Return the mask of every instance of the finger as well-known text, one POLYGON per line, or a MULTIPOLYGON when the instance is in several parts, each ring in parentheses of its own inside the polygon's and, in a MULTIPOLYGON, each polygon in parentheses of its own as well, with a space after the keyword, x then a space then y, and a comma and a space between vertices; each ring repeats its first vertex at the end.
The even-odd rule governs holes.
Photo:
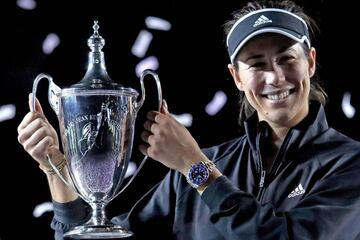
POLYGON ((20 133, 33 119, 34 117, 34 114, 31 112, 27 113, 21 122, 18 126, 17 130, 20 135, 20 133))
POLYGON ((42 114, 34 112, 28 112, 30 113, 26 114, 24 118, 17 128, 18 132, 19 133, 35 120, 38 119, 44 119, 44 116, 42 114))
POLYGON ((18 128, 18 132, 19 134, 18 136, 18 140, 21 144, 22 143, 27 139, 31 137, 38 129, 46 126, 43 119, 41 118, 32 118, 28 120, 22 122, 18 128))
POLYGON ((34 112, 32 111, 43 113, 43 110, 40 103, 36 97, 35 98, 35 109, 31 109, 33 108, 33 95, 31 92, 29 95, 29 106, 31 111, 34 112))
POLYGON ((141 144, 140 143, 139 148, 140 151, 143 155, 148 156, 147 151, 147 150, 149 147, 149 145, 147 144, 141 144))
POLYGON ((145 143, 149 144, 149 138, 152 134, 151 133, 147 131, 143 131, 141 134, 141 138, 145 143))
POLYGON ((149 131, 147 132, 153 132, 151 131, 152 129, 152 124, 153 126, 154 122, 148 120, 146 121, 145 121, 144 125, 143 125, 145 130, 149 131))
POLYGON ((168 111, 168 107, 167 103, 165 99, 163 99, 161 109, 161 113, 168 115, 171 113, 168 111))
POLYGON ((151 121, 155 122, 155 119, 158 114, 158 112, 154 111, 149 111, 147 114, 147 119, 151 121))
POLYGON ((154 111, 151 111, 147 113, 147 116, 148 120, 149 120, 155 123, 160 123, 169 118, 167 117, 171 115, 169 114, 167 114, 154 111))
POLYGON ((48 136, 46 136, 38 142, 28 151, 31 156, 41 161, 45 161, 46 157, 47 153, 48 154, 50 146, 52 145, 52 139, 48 136))
MULTIPOLYGON (((47 128, 46 127, 42 127, 38 129, 31 134, 24 138, 25 140, 23 145, 26 150, 29 150, 35 146, 39 144, 39 142, 43 141, 43 139, 47 139, 47 143, 51 144, 55 143, 54 142, 47 128)), ((28 134, 30 132, 29 130, 28 134)))

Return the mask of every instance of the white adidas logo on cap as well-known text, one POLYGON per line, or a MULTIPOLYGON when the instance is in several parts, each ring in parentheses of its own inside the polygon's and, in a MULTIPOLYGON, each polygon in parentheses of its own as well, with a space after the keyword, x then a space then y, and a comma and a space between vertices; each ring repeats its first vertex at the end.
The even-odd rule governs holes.
POLYGON ((288 196, 288 198, 291 198, 296 196, 301 195, 305 193, 305 190, 303 188, 301 182, 296 188, 296 189, 291 192, 288 196))
POLYGON ((255 22, 253 26, 254 27, 256 27, 262 24, 269 23, 270 23, 273 21, 271 20, 265 16, 263 15, 261 15, 255 22))

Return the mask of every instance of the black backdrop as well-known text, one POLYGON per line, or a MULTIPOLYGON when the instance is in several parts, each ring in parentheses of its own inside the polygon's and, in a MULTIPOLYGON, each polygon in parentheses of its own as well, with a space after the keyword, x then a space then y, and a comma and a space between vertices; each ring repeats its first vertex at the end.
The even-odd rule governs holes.
MULTIPOLYGON (((46 72, 52 75, 56 83, 61 87, 77 82, 84 76, 88 50, 86 42, 92 31, 93 20, 98 19, 100 26, 100 34, 107 40, 104 49, 108 72, 113 80, 138 90, 140 85, 134 69, 141 60, 149 56, 156 56, 159 62, 158 74, 162 83, 164 97, 167 101, 170 111, 175 114, 190 113, 193 117, 193 122, 189 129, 203 148, 237 136, 241 131, 237 126, 237 91, 227 71, 228 58, 223 43, 222 24, 229 18, 231 11, 241 5, 242 1, 202 1, 195 3, 191 1, 171 0, 164 3, 160 1, 48 1, 37 1, 37 7, 33 10, 26 10, 17 6, 16 1, 9 1, 2 6, 1 23, 1 38, 0 78, 1 84, 0 107, 12 103, 16 108, 16 114, 14 118, 0 122, 2 159, 0 179, 2 200, 0 239, 52 239, 52 232, 49 227, 53 212, 46 212, 40 217, 33 217, 34 208, 39 204, 50 201, 48 188, 45 175, 39 170, 36 164, 17 142, 17 126, 28 111, 27 97, 31 89, 34 77, 41 72, 46 72), (153 38, 146 54, 142 59, 133 55, 130 50, 139 32, 144 29, 152 33, 153 38), (215 116, 208 115, 204 109, 218 90, 227 94, 227 103, 215 116), (61 41, 59 46, 49 55, 42 53, 41 45, 48 33, 56 33, 61 41), (149 29, 144 23, 147 16, 159 17, 169 22, 173 26, 169 31, 149 29)), ((307 11, 319 24, 321 31, 313 44, 318 50, 318 73, 325 84, 325 88, 329 95, 329 102, 326 108, 330 124, 339 130, 356 139, 360 139, 360 131, 357 125, 360 116, 357 112, 351 120, 344 115, 341 104, 345 92, 351 93, 351 103, 356 109, 360 107, 360 101, 356 86, 358 46, 354 37, 355 33, 344 29, 358 29, 355 8, 339 6, 339 1, 300 1, 307 11)), ((140 174, 129 188, 109 205, 109 216, 129 208, 139 196, 161 179, 167 170, 157 162, 147 162, 140 174)), ((155 108, 156 93, 152 86, 148 86, 147 102, 139 113, 132 160, 139 164, 142 157, 137 149, 138 137, 144 114, 147 110, 155 108)), ((57 128, 58 122, 47 102, 46 95, 47 88, 46 84, 40 84, 38 94, 48 118, 57 128)))

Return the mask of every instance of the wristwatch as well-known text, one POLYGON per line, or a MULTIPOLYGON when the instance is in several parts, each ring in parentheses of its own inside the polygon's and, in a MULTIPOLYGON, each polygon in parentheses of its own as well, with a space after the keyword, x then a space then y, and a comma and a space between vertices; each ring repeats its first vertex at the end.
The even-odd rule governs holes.
POLYGON ((193 188, 197 188, 202 185, 203 185, 208 181, 210 174, 215 166, 215 165, 212 161, 208 160, 200 162, 201 163, 191 165, 186 177, 187 181, 193 188))

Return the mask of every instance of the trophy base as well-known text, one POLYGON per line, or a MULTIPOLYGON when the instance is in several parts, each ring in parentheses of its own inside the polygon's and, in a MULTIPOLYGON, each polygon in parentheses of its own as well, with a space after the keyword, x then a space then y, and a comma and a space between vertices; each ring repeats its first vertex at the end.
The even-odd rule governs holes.
POLYGON ((132 232, 120 226, 114 225, 102 225, 98 226, 95 225, 91 226, 78 226, 73 228, 69 231, 65 233, 64 232, 64 237, 68 237, 78 239, 107 239, 124 238, 132 236, 133 234, 132 232))

